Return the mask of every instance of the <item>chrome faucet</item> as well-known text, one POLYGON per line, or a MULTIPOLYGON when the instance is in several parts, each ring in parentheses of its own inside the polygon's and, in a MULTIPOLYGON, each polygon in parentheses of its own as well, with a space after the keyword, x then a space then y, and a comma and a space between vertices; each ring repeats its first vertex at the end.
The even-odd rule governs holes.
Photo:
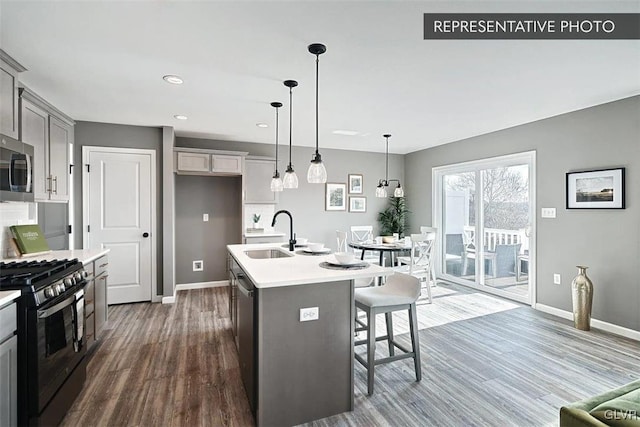
POLYGON ((296 241, 294 232, 293 231, 293 220, 292 216, 290 212, 286 210, 279 210, 274 214, 271 225, 273 228, 275 225, 277 216, 283 213, 289 216, 290 220, 290 230, 289 249, 290 251, 294 251, 296 241))

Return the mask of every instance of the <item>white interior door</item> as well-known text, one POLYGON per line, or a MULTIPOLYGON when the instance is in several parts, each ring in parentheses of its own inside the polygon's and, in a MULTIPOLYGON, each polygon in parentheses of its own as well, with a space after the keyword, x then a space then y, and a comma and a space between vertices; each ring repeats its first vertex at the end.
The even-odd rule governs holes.
POLYGON ((152 300, 152 290, 155 285, 155 150, 127 149, 104 147, 83 147, 84 233, 84 248, 110 248, 109 256, 108 304, 116 304, 152 300))

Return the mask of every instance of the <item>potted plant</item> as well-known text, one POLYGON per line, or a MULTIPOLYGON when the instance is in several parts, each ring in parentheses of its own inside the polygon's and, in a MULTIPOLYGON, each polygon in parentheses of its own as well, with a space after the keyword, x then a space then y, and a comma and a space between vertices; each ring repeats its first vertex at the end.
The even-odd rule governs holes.
POLYGON ((380 224, 380 234, 383 236, 389 236, 398 233, 399 237, 403 239, 405 230, 408 228, 407 221, 407 215, 410 211, 406 207, 405 197, 391 197, 389 200, 389 204, 386 209, 378 213, 378 221, 380 224))
POLYGON ((259 223, 261 216, 260 214, 253 214, 253 228, 255 229, 259 228, 259 223))

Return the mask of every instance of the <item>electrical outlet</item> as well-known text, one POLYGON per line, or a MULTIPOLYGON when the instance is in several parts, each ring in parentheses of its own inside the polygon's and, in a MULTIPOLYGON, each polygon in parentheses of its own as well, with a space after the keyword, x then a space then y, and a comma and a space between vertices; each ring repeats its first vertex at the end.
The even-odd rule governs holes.
POLYGON ((560 285, 561 283, 561 275, 559 274, 553 274, 553 283, 557 285, 560 285))
POLYGON ((195 260, 197 261, 193 261, 193 271, 203 271, 203 261, 201 260, 195 260))
POLYGON ((309 307, 307 308, 301 308, 300 311, 300 321, 302 322, 307 321, 318 320, 319 318, 319 307, 309 307))
POLYGON ((541 208, 541 217, 544 218, 556 218, 556 208, 541 208))
POLYGON ((203 222, 208 222, 209 220, 209 214, 205 213, 203 215, 203 222))

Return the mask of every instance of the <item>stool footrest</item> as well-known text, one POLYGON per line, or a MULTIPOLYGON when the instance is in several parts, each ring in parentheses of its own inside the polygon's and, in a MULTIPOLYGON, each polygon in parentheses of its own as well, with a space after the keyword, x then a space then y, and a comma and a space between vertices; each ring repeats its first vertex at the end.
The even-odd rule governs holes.
POLYGON ((375 365, 378 365, 395 361, 408 358, 413 358, 416 354, 412 352, 408 353, 405 353, 384 358, 375 360, 375 365))

